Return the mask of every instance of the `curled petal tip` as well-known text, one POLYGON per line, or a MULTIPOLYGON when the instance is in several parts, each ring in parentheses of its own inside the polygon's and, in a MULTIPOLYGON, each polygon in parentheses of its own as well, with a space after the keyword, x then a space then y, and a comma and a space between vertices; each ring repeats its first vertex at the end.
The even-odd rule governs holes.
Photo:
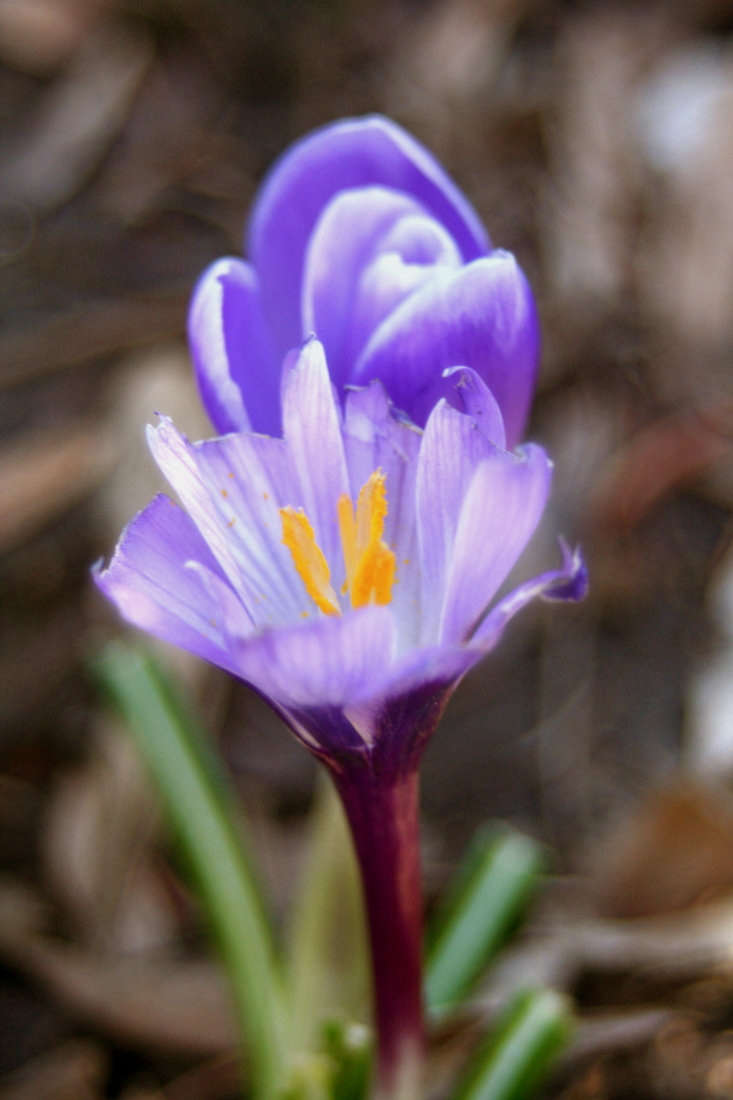
POLYGON ((563 555, 564 567, 558 576, 557 584, 550 587, 543 593, 544 598, 550 600, 562 600, 574 602, 580 602, 586 597, 589 585, 588 570, 579 545, 572 549, 568 546, 564 539, 558 538, 563 555))

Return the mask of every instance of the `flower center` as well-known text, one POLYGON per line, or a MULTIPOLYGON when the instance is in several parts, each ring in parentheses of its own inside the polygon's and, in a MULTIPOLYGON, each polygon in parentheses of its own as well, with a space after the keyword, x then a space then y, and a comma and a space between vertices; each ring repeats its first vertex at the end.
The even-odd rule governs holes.
MULTIPOLYGON (((346 576, 341 595, 349 594, 353 609, 372 603, 387 605, 391 602, 395 573, 395 555, 382 538, 385 518, 388 512, 384 472, 378 470, 372 473, 359 492, 355 509, 348 494, 342 494, 336 505, 346 576)), ((288 506, 280 509, 283 543, 289 549, 296 569, 308 593, 320 610, 329 615, 342 614, 338 596, 331 584, 329 565, 315 538, 312 526, 303 510, 288 506)))

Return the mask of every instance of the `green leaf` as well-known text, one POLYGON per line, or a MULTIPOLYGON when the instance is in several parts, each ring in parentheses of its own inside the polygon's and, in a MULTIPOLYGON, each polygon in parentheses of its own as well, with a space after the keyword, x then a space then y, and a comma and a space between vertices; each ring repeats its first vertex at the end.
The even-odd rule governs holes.
POLYGON ((288 1072, 287 1052, 284 1046, 285 1020, 281 978, 261 898, 235 822, 237 816, 233 795, 206 738, 176 689, 152 657, 117 642, 108 646, 93 667, 129 723, 137 743, 163 801, 167 816, 195 879, 233 987, 243 1041, 251 1067, 251 1095, 261 1100, 273 1100, 288 1072))
POLYGON ((458 1005, 500 948, 528 902, 542 867, 542 851, 535 842, 518 834, 484 827, 477 834, 436 921, 435 931, 430 938, 427 955, 425 993, 428 1010, 434 1018, 439 1018, 458 1005))
POLYGON ((514 1000, 495 1031, 482 1046, 474 1058, 465 1077, 456 1094, 455 1100, 527 1100, 547 1074, 554 1060, 567 1043, 572 1030, 572 1016, 566 999, 550 990, 523 991, 514 1000))

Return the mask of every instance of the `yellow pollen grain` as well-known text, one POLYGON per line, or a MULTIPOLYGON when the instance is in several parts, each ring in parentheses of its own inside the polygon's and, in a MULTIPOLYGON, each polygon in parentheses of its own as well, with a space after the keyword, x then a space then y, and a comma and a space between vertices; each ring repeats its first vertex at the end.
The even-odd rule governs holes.
POLYGON ((228 497, 228 492, 227 490, 222 488, 220 491, 221 495, 224 499, 228 497))
POLYGON ((316 542, 312 526, 304 512, 290 507, 280 508, 282 528, 282 542, 290 551, 296 569, 308 593, 320 610, 329 615, 340 615, 338 598, 330 583, 330 570, 324 554, 316 542))

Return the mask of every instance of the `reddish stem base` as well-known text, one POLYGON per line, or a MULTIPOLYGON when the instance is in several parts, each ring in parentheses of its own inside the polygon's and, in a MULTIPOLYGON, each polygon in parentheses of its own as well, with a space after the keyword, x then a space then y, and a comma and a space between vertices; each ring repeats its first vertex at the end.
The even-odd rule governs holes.
POLYGON ((418 769, 401 776, 377 774, 366 768, 354 774, 334 774, 334 780, 341 797, 350 827, 360 868, 371 944, 375 1020, 378 1040, 377 1092, 383 1098, 416 1096, 423 1044, 422 971, 422 901, 420 875, 418 817, 418 769))

